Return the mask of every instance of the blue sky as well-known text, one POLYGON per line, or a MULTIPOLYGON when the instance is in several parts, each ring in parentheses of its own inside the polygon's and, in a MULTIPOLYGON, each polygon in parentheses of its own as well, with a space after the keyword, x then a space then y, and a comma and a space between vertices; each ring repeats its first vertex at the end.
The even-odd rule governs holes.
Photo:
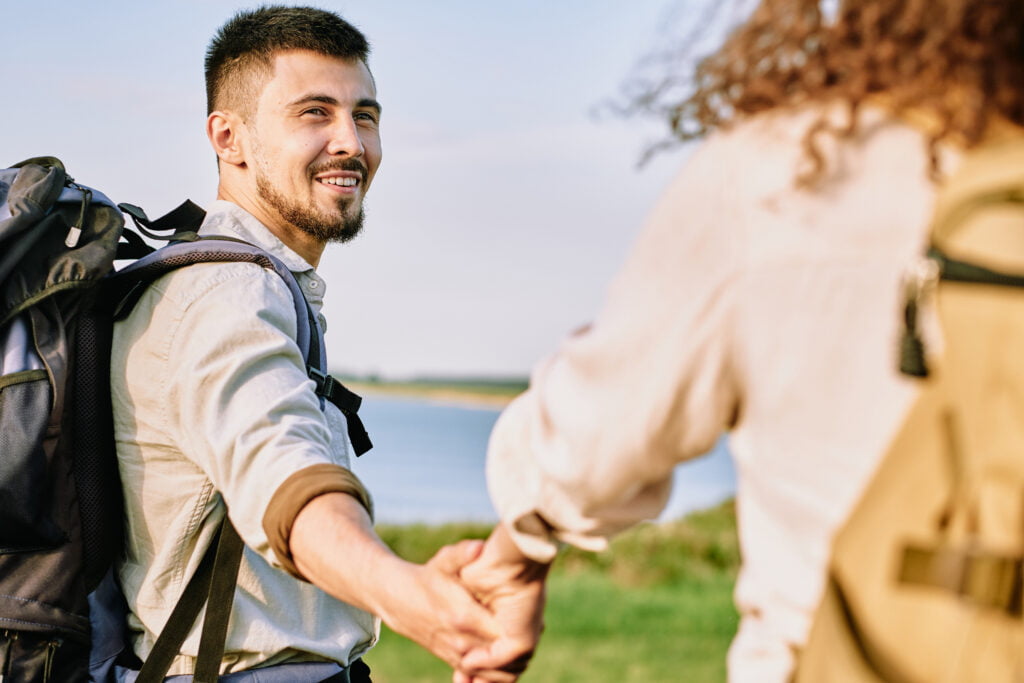
MULTIPOLYGON (((319 269, 327 281, 328 348, 333 369, 400 377, 422 374, 523 375, 571 329, 591 319, 653 202, 688 153, 686 149, 664 154, 640 170, 636 164, 645 146, 663 133, 657 121, 594 116, 601 103, 615 99, 638 61, 665 37, 665 27, 696 11, 698 0, 559 0, 311 2, 338 12, 365 31, 373 46, 371 62, 383 106, 384 161, 368 197, 365 233, 350 244, 329 247, 319 269)), ((156 216, 188 197, 203 205, 215 197, 215 161, 205 138, 202 57, 210 36, 234 11, 253 4, 220 0, 64 2, 8 2, 0 30, 0 55, 5 65, 4 156, 7 163, 42 154, 61 156, 73 176, 118 200, 139 204, 156 216)))

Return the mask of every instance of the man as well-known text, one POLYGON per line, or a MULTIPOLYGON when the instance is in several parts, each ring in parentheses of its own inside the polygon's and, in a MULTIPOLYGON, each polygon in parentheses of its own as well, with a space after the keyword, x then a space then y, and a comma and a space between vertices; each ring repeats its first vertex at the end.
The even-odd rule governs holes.
MULTIPOLYGON (((372 531, 370 497, 348 467, 350 452, 343 415, 329 402, 322 411, 295 341, 296 323, 292 298, 279 276, 249 263, 192 265, 161 278, 147 290, 130 316, 115 327, 112 376, 118 456, 126 497, 127 556, 118 571, 130 606, 135 654, 145 659, 227 510, 245 545, 221 673, 300 662, 334 662, 349 669, 352 680, 369 680, 357 659, 376 642, 380 618, 455 667, 468 649, 486 643, 495 631, 492 618, 457 582, 457 569, 475 554, 472 544, 443 549, 423 567, 403 561, 391 553, 372 531)), ((208 106, 207 133, 219 163, 218 199, 209 209, 200 233, 241 238, 280 258, 294 274, 309 303, 319 315, 326 283, 315 270, 327 242, 351 240, 363 224, 363 201, 381 161, 380 107, 367 61, 368 43, 356 29, 332 13, 310 8, 272 6, 236 15, 214 37, 206 58, 208 106)), ((194 629, 169 673, 192 673, 198 646, 198 629, 194 629)))
POLYGON ((478 562, 461 573, 471 585, 480 566, 501 567, 510 581, 477 589, 508 630, 528 645, 539 633, 540 580, 560 541, 599 550, 610 535, 663 509, 675 464, 709 451, 723 430, 729 429, 738 478, 737 509, 743 564, 734 595, 742 620, 729 654, 730 681, 789 681, 823 587, 830 542, 910 407, 916 388, 896 371, 902 274, 922 253, 935 191, 933 176, 952 171, 961 149, 974 147, 1005 129, 1019 138, 1024 121, 1024 13, 1016 0, 971 3, 862 0, 839 3, 834 21, 824 16, 817 0, 764 0, 744 26, 700 66, 697 74, 672 74, 636 101, 668 116, 672 133, 681 140, 710 134, 660 200, 595 322, 535 369, 529 391, 510 406, 495 427, 488 453, 488 481, 502 521, 478 562))

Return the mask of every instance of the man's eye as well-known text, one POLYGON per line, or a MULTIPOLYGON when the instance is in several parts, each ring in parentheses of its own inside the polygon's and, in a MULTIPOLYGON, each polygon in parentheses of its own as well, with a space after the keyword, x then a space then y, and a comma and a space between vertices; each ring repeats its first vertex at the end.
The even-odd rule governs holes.
POLYGON ((303 114, 310 114, 316 116, 326 116, 327 114, 326 110, 320 107, 314 107, 303 111, 303 114))
POLYGON ((377 115, 371 112, 356 112, 353 116, 354 119, 358 121, 364 121, 366 122, 377 123, 377 115))

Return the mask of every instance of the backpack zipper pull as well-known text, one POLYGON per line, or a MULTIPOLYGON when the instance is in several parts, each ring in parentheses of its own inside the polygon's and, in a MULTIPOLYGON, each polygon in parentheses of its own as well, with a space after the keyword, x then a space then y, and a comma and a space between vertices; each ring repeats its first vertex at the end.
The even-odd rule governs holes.
POLYGON ((51 640, 46 643, 46 650, 44 664, 43 679, 43 683, 49 683, 52 677, 53 665, 57 649, 64 643, 60 638, 51 640))
POLYGON ((81 235, 81 229, 76 226, 71 226, 64 243, 69 248, 75 248, 77 245, 81 235))
POLYGON ((924 346, 919 330, 918 319, 920 309, 925 299, 934 289, 941 275, 941 265, 933 257, 923 257, 906 274, 904 282, 904 331, 901 339, 900 352, 900 372, 910 376, 924 378, 929 374, 924 346))
POLYGON ((88 188, 78 185, 73 182, 69 182, 70 186, 82 192, 82 198, 79 215, 77 222, 71 226, 64 242, 69 249, 73 249, 78 245, 85 222, 87 210, 91 202, 92 195, 92 191, 88 188))

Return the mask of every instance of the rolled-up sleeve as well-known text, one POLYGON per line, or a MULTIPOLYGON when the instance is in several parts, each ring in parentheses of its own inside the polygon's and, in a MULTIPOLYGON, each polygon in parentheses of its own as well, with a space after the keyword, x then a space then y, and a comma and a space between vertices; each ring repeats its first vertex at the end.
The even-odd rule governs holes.
POLYGON ((717 165, 698 151, 672 184, 652 214, 628 260, 610 288, 606 303, 593 325, 568 338, 556 353, 538 364, 531 377, 530 388, 504 411, 491 436, 488 457, 488 485, 496 507, 522 551, 535 559, 548 562, 554 555, 559 541, 594 550, 603 549, 608 536, 640 520, 656 517, 667 501, 675 464, 709 451, 722 431, 731 425, 739 409, 740 396, 735 377, 731 344, 736 306, 737 281, 742 255, 726 222, 739 219, 723 189, 728 187, 717 165))

